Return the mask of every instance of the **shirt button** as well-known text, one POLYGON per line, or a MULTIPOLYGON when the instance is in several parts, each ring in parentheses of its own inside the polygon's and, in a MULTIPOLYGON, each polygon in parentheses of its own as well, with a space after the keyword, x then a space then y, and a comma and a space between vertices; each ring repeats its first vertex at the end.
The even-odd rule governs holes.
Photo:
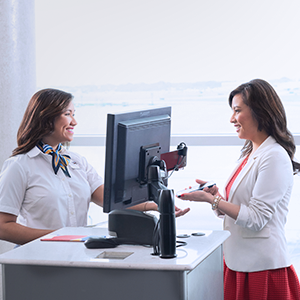
POLYGON ((70 195, 69 193, 69 197, 72 197, 71 193, 70 195))

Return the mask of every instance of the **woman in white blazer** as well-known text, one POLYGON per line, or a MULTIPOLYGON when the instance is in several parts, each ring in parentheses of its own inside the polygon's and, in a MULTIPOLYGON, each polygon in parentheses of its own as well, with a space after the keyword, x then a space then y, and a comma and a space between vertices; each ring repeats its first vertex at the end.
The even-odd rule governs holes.
MULTIPOLYGON (((230 121, 235 127, 239 138, 246 140, 241 152, 241 156, 236 167, 230 176, 225 186, 224 197, 219 192, 216 186, 205 190, 181 195, 180 199, 212 203, 212 209, 220 216, 224 216, 224 229, 230 231, 231 235, 224 245, 224 300, 241 300, 252 299, 273 300, 277 299, 284 300, 300 299, 300 287, 298 278, 289 258, 284 230, 293 183, 293 174, 299 172, 300 164, 293 161, 295 150, 295 145, 292 135, 287 128, 286 115, 281 101, 274 89, 265 81, 257 79, 241 85, 232 92, 229 97, 229 104, 233 111, 230 121)), ((205 181, 196 180, 200 185, 205 181)))

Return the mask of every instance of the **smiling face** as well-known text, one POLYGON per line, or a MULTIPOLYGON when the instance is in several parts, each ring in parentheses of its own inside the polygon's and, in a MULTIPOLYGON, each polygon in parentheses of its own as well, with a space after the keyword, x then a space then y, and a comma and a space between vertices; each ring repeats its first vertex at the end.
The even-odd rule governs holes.
POLYGON ((253 118, 250 108, 244 103, 241 95, 239 94, 238 94, 233 97, 232 102, 232 106, 233 114, 230 120, 230 122, 234 124, 237 133, 239 138, 242 139, 251 140, 249 141, 255 142, 258 137, 260 133, 258 130, 258 125, 257 121, 253 118))
POLYGON ((62 113, 62 114, 55 118, 54 123, 54 129, 52 133, 44 137, 43 138, 43 142, 53 147, 53 149, 56 149, 59 143, 69 142, 73 140, 73 130, 77 123, 74 117, 74 115, 75 111, 73 102, 71 101, 69 105, 67 107, 62 113))

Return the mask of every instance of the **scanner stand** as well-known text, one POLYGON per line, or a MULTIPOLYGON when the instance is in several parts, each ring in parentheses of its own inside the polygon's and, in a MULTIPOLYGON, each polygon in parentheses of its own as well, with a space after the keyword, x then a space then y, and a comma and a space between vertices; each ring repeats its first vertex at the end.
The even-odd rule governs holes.
POLYGON ((151 245, 156 249, 160 249, 155 253, 160 255, 161 258, 172 258, 176 257, 176 234, 175 215, 174 192, 166 187, 161 177, 160 165, 150 165, 148 171, 148 190, 149 200, 153 200, 158 204, 158 208, 160 215, 159 222, 155 216, 142 212, 129 209, 123 210, 114 210, 108 214, 108 230, 110 235, 125 239, 131 243, 129 244, 146 245, 151 245), (155 240, 156 227, 158 230, 159 238, 155 240), (155 245, 158 241, 159 245, 155 245))

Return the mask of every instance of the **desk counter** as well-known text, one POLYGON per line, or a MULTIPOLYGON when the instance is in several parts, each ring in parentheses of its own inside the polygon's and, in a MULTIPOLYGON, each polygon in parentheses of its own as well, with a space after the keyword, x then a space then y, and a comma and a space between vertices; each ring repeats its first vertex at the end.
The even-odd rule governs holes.
MULTIPOLYGON (((0 255, 0 261, 3 271, 4 299, 10 300, 21 299, 82 299, 83 296, 99 294, 99 299, 169 299, 173 300, 180 299, 203 299, 199 295, 203 294, 204 299, 223 299, 223 273, 222 244, 230 234, 226 231, 204 231, 204 236, 191 236, 187 238, 178 238, 177 240, 184 241, 188 244, 176 249, 177 257, 170 259, 164 259, 152 255, 153 247, 148 247, 129 245, 120 245, 115 248, 105 249, 87 249, 82 242, 43 241, 39 239, 0 255), (218 286, 213 289, 213 284, 218 286), (43 294, 46 288, 47 293, 43 294)), ((82 227, 78 228, 63 228, 45 237, 51 237, 57 235, 81 235, 104 236, 108 235, 106 228, 96 228, 82 227)), ((177 234, 183 233, 190 234, 194 231, 187 230, 182 232, 178 230, 177 234)))

